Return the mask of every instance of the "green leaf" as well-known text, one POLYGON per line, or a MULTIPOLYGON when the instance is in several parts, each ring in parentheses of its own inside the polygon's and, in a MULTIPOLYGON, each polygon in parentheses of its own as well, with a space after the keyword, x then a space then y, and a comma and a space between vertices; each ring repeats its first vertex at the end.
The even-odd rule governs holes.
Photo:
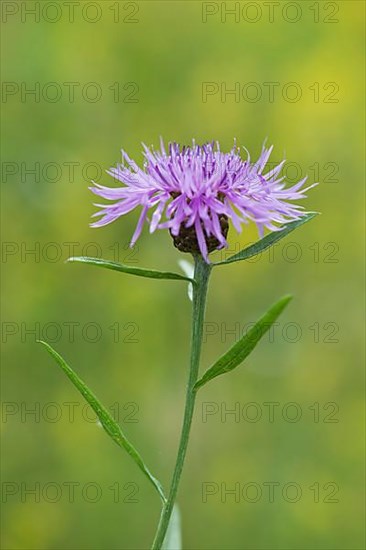
POLYGON ((175 504, 173 510, 166 535, 162 546, 162 550, 182 550, 181 520, 180 515, 179 509, 177 504, 175 504))
POLYGON ((248 259, 259 254, 286 236, 298 227, 306 223, 315 217, 319 213, 313 212, 304 216, 297 220, 287 224, 279 231, 274 231, 252 245, 245 248, 241 251, 225 260, 212 264, 215 265, 222 265, 248 259))
POLYGON ((63 359, 50 345, 43 341, 39 341, 56 361, 61 368, 74 385, 79 391, 95 412, 103 428, 118 446, 125 449, 145 475, 154 486, 165 504, 166 498, 160 483, 151 473, 145 464, 139 453, 129 441, 123 433, 119 425, 117 424, 108 411, 86 385, 63 359))
POLYGON ((130 266, 102 259, 89 257, 72 257, 67 260, 67 262, 76 262, 88 264, 101 267, 108 269, 143 277, 158 279, 183 280, 185 281, 194 282, 194 280, 188 277, 172 272, 164 272, 130 266))
POLYGON ((255 347, 260 340, 269 329, 293 297, 288 295, 281 299, 268 310, 266 314, 262 316, 256 324, 217 361, 213 366, 209 368, 200 380, 195 384, 194 389, 196 390, 201 387, 214 378, 232 370, 242 363, 255 347))

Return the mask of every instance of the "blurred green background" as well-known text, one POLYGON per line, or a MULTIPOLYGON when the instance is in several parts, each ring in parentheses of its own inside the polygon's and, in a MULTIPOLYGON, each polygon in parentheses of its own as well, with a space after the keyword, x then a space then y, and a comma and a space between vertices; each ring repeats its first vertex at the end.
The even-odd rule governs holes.
MULTIPOLYGON (((114 184, 103 171, 119 161, 121 147, 140 162, 141 141, 158 145, 160 136, 183 143, 218 139, 226 150, 235 136, 256 158, 265 137, 276 146, 271 160, 289 159, 288 177, 291 182, 306 174, 320 182, 303 205, 323 214, 287 238, 270 257, 215 270, 210 289, 202 369, 228 348, 243 329, 280 296, 289 292, 296 297, 283 315, 271 339, 265 338, 244 367, 209 384, 199 396, 193 431, 179 495, 185 549, 363 549, 363 308, 363 265, 360 259, 363 230, 363 58, 363 1, 280 3, 271 22, 268 3, 241 3, 239 16, 226 15, 221 3, 159 1, 137 2, 77 2, 73 18, 65 2, 3 2, 2 66, 3 90, 2 220, 3 226, 3 418, 2 423, 3 549, 148 549, 159 515, 159 500, 128 456, 122 453, 88 417, 80 396, 35 339, 45 338, 60 352, 113 411, 154 472, 167 487, 173 469, 182 415, 189 353, 190 307, 184 283, 150 281, 63 262, 71 254, 100 255, 134 265, 177 270, 179 256, 166 232, 143 233, 133 254, 126 249, 138 217, 137 212, 103 229, 89 229, 93 198, 87 187, 90 179, 114 184), (219 91, 203 100, 202 91, 208 81, 219 91), (240 97, 220 95, 239 84, 240 97), (38 3, 38 19, 26 12, 38 3), (273 99, 269 95, 268 82, 276 82, 273 99), (39 87, 39 97, 24 92, 39 87), (274 484, 274 499, 269 498, 269 484, 274 484), (71 85, 75 91, 74 102, 68 97, 71 85), (239 494, 225 494, 234 487, 239 494), (102 95, 93 103, 94 92, 102 95)), ((231 251, 257 238, 253 227, 247 227, 240 236, 230 233, 231 251)))

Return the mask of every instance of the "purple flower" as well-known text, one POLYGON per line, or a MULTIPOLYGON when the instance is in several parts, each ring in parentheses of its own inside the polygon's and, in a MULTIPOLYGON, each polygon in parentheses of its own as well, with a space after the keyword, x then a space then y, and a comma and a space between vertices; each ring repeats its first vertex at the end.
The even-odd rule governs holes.
POLYGON ((229 218, 237 231, 241 231, 242 223, 255 222, 262 237, 264 228, 275 231, 280 229, 279 225, 299 218, 306 213, 301 206, 287 202, 305 198, 304 194, 311 186, 303 189, 306 177, 291 187, 285 188, 284 176, 279 175, 285 161, 263 173, 273 148, 263 147, 259 159, 252 163, 248 152, 246 161, 240 157, 240 148, 235 145, 229 153, 222 153, 218 143, 210 143, 200 146, 193 141, 192 146, 181 146, 176 143, 169 143, 167 152, 161 140, 161 150, 157 151, 144 145, 144 165, 142 169, 122 150, 122 156, 126 162, 106 172, 123 183, 124 187, 108 188, 95 183, 91 189, 96 195, 115 202, 105 205, 95 205, 103 209, 93 215, 102 217, 91 226, 98 227, 106 225, 138 207, 142 207, 140 217, 131 242, 132 247, 139 237, 146 220, 149 224, 151 233, 157 229, 168 228, 173 238, 175 246, 185 252, 200 252, 207 262, 209 252, 227 246, 226 238, 229 218), (153 214, 148 218, 150 210, 153 214))

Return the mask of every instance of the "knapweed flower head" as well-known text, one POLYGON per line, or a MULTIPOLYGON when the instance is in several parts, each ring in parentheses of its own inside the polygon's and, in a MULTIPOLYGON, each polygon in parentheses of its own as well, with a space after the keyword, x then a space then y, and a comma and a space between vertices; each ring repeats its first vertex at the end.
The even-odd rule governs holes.
POLYGON ((98 227, 106 225, 137 208, 142 208, 135 232, 130 243, 134 247, 146 221, 149 225, 151 233, 158 229, 168 229, 173 237, 175 246, 183 252, 200 253, 208 262, 208 253, 227 246, 226 239, 230 220, 237 231, 241 231, 243 223, 255 222, 262 237, 264 228, 274 231, 281 229, 282 224, 299 218, 305 214, 302 207, 292 202, 305 197, 305 193, 311 186, 304 189, 306 177, 292 187, 286 187, 285 177, 281 173, 285 160, 264 172, 274 146, 268 148, 264 146, 257 162, 251 162, 249 152, 244 160, 241 156, 239 147, 235 144, 229 153, 222 152, 218 143, 209 143, 199 146, 193 141, 192 146, 182 146, 176 143, 169 143, 167 150, 161 140, 161 149, 157 151, 144 145, 144 163, 142 169, 122 150, 123 163, 106 172, 122 183, 123 187, 109 188, 95 183, 91 190, 97 195, 114 203, 96 206, 103 208, 93 216, 102 217, 91 226, 98 227))

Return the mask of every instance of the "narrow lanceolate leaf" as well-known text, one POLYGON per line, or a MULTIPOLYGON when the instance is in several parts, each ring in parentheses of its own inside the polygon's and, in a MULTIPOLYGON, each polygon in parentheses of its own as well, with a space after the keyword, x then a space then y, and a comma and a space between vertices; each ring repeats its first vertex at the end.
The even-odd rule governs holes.
POLYGON ((166 272, 142 268, 135 267, 114 262, 102 259, 89 257, 72 257, 67 260, 67 262, 77 262, 96 266, 137 276, 158 279, 183 280, 185 281, 194 282, 191 278, 172 272, 166 272))
POLYGON ((181 521, 179 509, 177 504, 175 504, 173 510, 166 535, 163 543, 162 550, 182 550, 182 542, 181 525, 181 521))
POLYGON ((64 360, 50 345, 43 341, 39 341, 56 361, 61 368, 74 385, 79 391, 95 412, 103 428, 118 446, 125 449, 145 475, 155 487, 163 501, 167 501, 160 483, 151 473, 145 464, 139 453, 129 441, 123 433, 120 427, 115 421, 107 410, 87 386, 64 360))
POLYGON ((248 259, 259 254, 279 241, 300 226, 306 223, 315 217, 319 213, 313 212, 308 214, 307 214, 297 220, 287 224, 281 230, 272 232, 252 245, 248 246, 238 253, 222 261, 214 263, 214 265, 221 265, 235 262, 248 259))
POLYGON ((241 364, 252 351, 260 340, 273 324, 292 298, 292 296, 285 296, 270 308, 248 332, 225 353, 213 366, 209 368, 200 380, 195 384, 195 389, 198 389, 214 378, 218 376, 234 369, 241 364))

